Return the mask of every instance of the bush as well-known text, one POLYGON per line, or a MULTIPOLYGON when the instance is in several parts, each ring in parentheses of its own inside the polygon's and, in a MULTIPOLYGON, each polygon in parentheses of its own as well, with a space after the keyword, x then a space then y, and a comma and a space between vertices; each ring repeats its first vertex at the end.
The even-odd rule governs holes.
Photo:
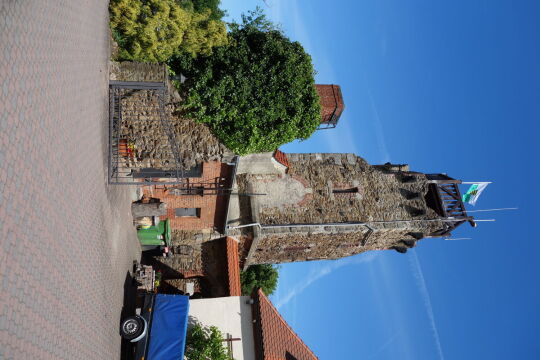
POLYGON ((119 55, 119 60, 130 60, 146 62, 165 62, 175 54, 187 53, 192 57, 200 54, 207 55, 211 53, 214 46, 226 45, 227 41, 226 27, 223 22, 210 19, 211 14, 210 10, 198 13, 184 9, 175 0, 110 0, 110 24, 113 35, 120 46, 119 55))
POLYGON ((278 268, 269 264, 263 264, 259 265, 250 265, 247 270, 241 272, 241 279, 242 295, 250 295, 256 289, 261 288, 266 295, 271 295, 275 290, 277 286, 279 274, 278 272, 278 268))
POLYGON ((307 139, 316 129, 320 122, 320 105, 314 82, 314 71, 311 58, 298 42, 292 42, 276 29, 258 12, 245 17, 242 25, 232 24, 229 36, 229 45, 216 48, 211 56, 194 58, 183 56, 176 57, 170 64, 173 70, 187 76, 186 91, 186 101, 183 109, 186 113, 201 122, 208 124, 216 136, 230 149, 239 154, 273 151, 283 144, 298 139, 307 139))
POLYGON ((185 357, 189 360, 233 360, 228 354, 224 346, 222 333, 215 327, 205 327, 198 323, 188 328, 186 343, 185 357))
POLYGON ((189 1, 183 1, 184 6, 187 6, 191 8, 196 12, 203 12, 207 10, 211 11, 210 19, 216 20, 220 20, 226 15, 226 11, 219 9, 220 0, 193 0, 189 1))

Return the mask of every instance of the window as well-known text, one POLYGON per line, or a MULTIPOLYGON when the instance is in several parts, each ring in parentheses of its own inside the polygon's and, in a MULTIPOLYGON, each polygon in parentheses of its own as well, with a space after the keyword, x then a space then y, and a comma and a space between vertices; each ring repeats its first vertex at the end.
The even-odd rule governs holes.
POLYGON ((203 196, 204 194, 204 187, 200 186, 196 187, 186 188, 173 188, 169 190, 169 193, 173 195, 179 196, 184 195, 198 195, 203 196))
POLYGON ((202 163, 200 163, 187 170, 184 170, 183 176, 186 178, 188 178, 201 177, 202 175, 203 170, 202 163))
POLYGON ((343 194, 358 193, 358 187, 352 187, 354 188, 340 189, 335 189, 331 191, 335 194, 343 194))
POLYGON ((200 208, 176 208, 175 211, 175 216, 178 217, 200 217, 200 208))
POLYGON ((188 178, 201 177, 203 171, 202 162, 193 167, 182 171, 180 170, 166 170, 155 168, 142 168, 134 172, 133 175, 134 178, 188 178))

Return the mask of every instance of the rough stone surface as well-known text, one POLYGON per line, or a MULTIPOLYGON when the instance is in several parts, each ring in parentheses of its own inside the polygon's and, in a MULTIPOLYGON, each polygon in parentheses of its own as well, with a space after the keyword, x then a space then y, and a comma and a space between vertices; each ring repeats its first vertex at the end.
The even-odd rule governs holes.
POLYGON ((155 82, 162 82, 167 81, 167 74, 165 65, 133 62, 124 61, 126 62, 120 62, 110 61, 110 80, 127 81, 133 81, 142 82, 146 81, 155 82))
MULTIPOLYGON (((324 159, 320 160, 310 154, 298 154, 298 160, 290 160, 291 165, 287 176, 302 183, 311 195, 308 199, 293 205, 287 205, 288 201, 283 199, 284 206, 273 206, 277 197, 289 197, 285 188, 282 192, 273 192, 257 198, 260 210, 259 219, 262 224, 338 223, 347 222, 383 221, 436 218, 436 214, 426 206, 423 196, 427 191, 427 180, 423 174, 414 174, 415 182, 403 183, 398 172, 387 172, 369 165, 362 159, 352 154, 340 154, 342 158, 341 165, 336 165, 336 154, 322 154, 324 159), (421 194, 418 198, 409 200, 403 195, 404 191, 421 194), (357 193, 333 193, 334 190, 352 189, 357 188, 357 193), (421 216, 413 216, 411 209, 416 209, 426 212, 421 216)), ((282 183, 283 178, 275 177, 272 181, 267 177, 258 180, 255 175, 250 175, 248 181, 254 189, 269 187, 268 182, 282 183)))
POLYGON ((441 221, 433 222, 415 222, 378 226, 371 224, 372 232, 365 226, 337 227, 325 227, 316 231, 311 231, 307 227, 297 228, 274 229, 270 231, 266 228, 259 237, 257 249, 246 265, 261 263, 277 263, 323 259, 337 259, 373 250, 381 250, 390 249, 396 246, 410 248, 403 241, 415 243, 416 239, 412 236, 410 232, 434 231, 442 226, 441 221))
POLYGON ((367 251, 395 248, 405 251, 416 244, 416 237, 423 237, 446 227, 445 223, 439 220, 439 215, 427 206, 424 196, 428 190, 428 180, 424 174, 405 171, 406 167, 371 166, 363 159, 353 154, 287 154, 290 164, 287 175, 275 175, 244 174, 236 178, 240 191, 267 194, 251 197, 249 201, 240 205, 242 213, 251 215, 251 220, 262 224, 262 229, 255 237, 247 259, 246 265, 258 263, 274 263, 320 259, 335 259, 367 251), (283 186, 291 182, 302 185, 302 192, 292 186, 283 186), (283 190, 276 192, 276 186, 283 190))
POLYGON ((156 91, 141 90, 127 93, 122 102, 122 114, 121 139, 134 146, 134 156, 125 156, 120 160, 125 162, 124 166, 133 169, 141 168, 174 169, 178 166, 184 169, 189 169, 203 162, 214 161, 228 162, 235 155, 223 145, 219 141, 205 124, 198 123, 192 119, 184 117, 175 111, 175 106, 169 103, 160 112, 159 95, 156 91), (176 146, 178 158, 172 151, 176 146), (167 123, 162 122, 163 115, 167 123))
POLYGON ((107 186, 108 100, 108 10, 106 1, 88 0, 31 1, 0 1, 0 4, 0 180, 0 359, 119 359, 121 350, 119 324, 124 298, 124 289, 133 260, 140 256, 140 249, 130 215, 130 204, 133 199, 130 187, 107 186))

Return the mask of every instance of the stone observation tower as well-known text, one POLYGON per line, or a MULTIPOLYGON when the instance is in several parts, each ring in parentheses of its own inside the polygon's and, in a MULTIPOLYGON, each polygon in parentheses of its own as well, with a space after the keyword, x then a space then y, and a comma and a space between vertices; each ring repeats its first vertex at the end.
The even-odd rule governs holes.
POLYGON ((232 195, 227 220, 228 234, 249 238, 245 245, 244 266, 261 263, 277 263, 323 259, 335 259, 368 251, 390 249, 403 253, 417 244, 423 238, 449 236, 451 231, 464 222, 475 225, 473 219, 467 215, 458 187, 460 181, 443 174, 426 174, 410 171, 407 165, 370 165, 363 159, 353 154, 330 153, 290 154, 278 151, 274 153, 258 154, 241 157, 236 175, 236 195, 232 195))

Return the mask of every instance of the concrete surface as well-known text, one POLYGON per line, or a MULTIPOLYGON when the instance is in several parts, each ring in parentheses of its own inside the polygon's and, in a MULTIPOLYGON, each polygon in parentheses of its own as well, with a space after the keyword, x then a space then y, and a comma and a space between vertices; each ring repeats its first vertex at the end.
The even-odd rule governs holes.
POLYGON ((120 316, 124 299, 124 283, 133 260, 141 255, 129 211, 135 189, 107 186, 106 153, 108 125, 108 58, 109 54, 107 1, 89 0, 27 1, 1 0, 0 5, 0 348, 0 359, 120 359, 121 338, 118 334, 120 316))

